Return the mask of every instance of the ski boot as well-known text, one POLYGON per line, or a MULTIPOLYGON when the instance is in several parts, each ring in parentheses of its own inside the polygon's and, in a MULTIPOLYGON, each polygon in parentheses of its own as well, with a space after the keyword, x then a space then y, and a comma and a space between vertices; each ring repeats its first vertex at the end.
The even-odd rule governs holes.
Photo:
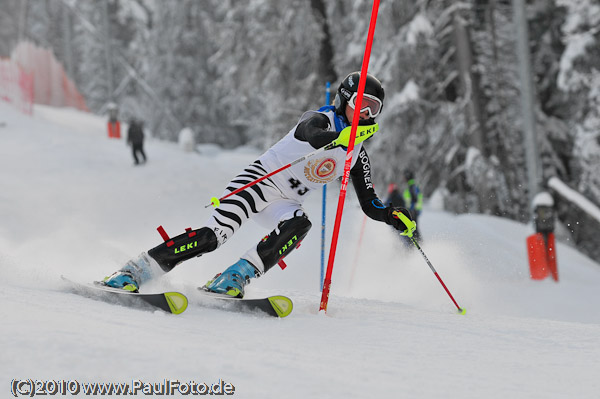
POLYGON ((259 274, 258 270, 249 262, 244 259, 240 259, 240 260, 225 270, 223 273, 217 274, 213 280, 207 282, 203 288, 207 291, 232 296, 232 297, 243 298, 245 285, 249 283, 251 278, 257 277, 259 274))
POLYGON ((121 288, 127 291, 133 292, 135 293, 139 292, 139 285, 130 272, 124 271, 117 271, 111 275, 104 278, 102 282, 103 285, 114 288, 121 288))
POLYGON ((124 290, 137 293, 141 284, 147 281, 165 273, 154 259, 146 253, 144 251, 138 258, 128 261, 126 265, 118 271, 107 277, 102 282, 102 284, 109 287, 125 289, 124 290))

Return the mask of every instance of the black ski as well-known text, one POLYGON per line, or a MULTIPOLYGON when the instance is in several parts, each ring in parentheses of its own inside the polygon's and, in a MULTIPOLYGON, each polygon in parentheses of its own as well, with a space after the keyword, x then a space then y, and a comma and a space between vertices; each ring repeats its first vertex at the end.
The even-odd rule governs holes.
POLYGON ((100 300, 111 303, 141 308, 157 308, 169 313, 180 314, 186 310, 188 303, 187 298, 182 294, 178 292, 148 293, 135 293, 106 286, 99 282, 92 284, 81 283, 75 282, 61 275, 62 279, 70 284, 73 292, 86 297, 100 300))
POLYGON ((225 309, 243 312, 251 312, 260 311, 265 313, 270 316, 277 317, 286 317, 293 311, 293 302, 287 297, 278 295, 255 299, 238 298, 223 294, 214 293, 206 290, 202 287, 198 287, 198 289, 205 297, 223 304, 225 309))

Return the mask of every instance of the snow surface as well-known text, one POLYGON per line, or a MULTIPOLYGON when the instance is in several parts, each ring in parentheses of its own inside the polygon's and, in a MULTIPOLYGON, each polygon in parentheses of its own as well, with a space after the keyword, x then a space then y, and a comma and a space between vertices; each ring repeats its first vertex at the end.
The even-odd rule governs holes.
POLYGON ((534 197, 532 201, 532 208, 534 209, 540 206, 543 206, 550 207, 554 206, 554 201, 551 194, 549 192, 543 191, 538 193, 534 196, 534 197))
MULTIPOLYGON (((163 279, 142 289, 147 292, 163 289, 179 290, 188 296, 191 306, 181 315, 127 308, 71 294, 59 275, 82 281, 99 280, 120 267, 127 259, 162 242, 155 228, 161 224, 173 236, 187 227, 199 228, 209 215, 208 198, 221 193, 226 183, 259 154, 250 149, 183 152, 177 144, 150 140, 146 146, 149 164, 135 168, 125 140, 107 139, 105 119, 71 110, 36 106, 34 117, 25 116, 0 102, 0 165, 0 300, 1 397, 9 397, 12 379, 69 380, 84 382, 159 383, 166 379, 213 383, 221 379, 235 386, 235 398, 597 398, 600 391, 600 266, 565 244, 557 243, 560 282, 529 280, 525 240, 533 228, 513 221, 480 215, 454 215, 426 207, 419 224, 425 238, 423 249, 466 314, 461 317, 418 251, 407 249, 387 226, 364 218, 351 191, 346 201, 327 315, 319 311, 321 195, 312 195, 305 204, 314 226, 300 249, 287 257, 287 270, 274 269, 247 287, 248 298, 280 293, 294 300, 294 313, 282 320, 255 314, 241 314, 202 306, 195 288, 229 265, 268 232, 249 222, 222 249, 184 263, 163 279)), ((328 236, 330 240, 339 186, 333 183, 328 191, 328 236)))

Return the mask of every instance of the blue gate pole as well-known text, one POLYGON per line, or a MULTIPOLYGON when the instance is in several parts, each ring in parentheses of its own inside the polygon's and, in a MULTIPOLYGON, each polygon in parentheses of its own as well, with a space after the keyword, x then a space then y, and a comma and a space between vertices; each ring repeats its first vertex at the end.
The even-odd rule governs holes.
MULTIPOLYGON (((322 291, 324 279, 325 265, 325 250, 326 216, 326 205, 327 187, 326 183, 323 187, 322 196, 322 213, 321 236, 321 255, 320 282, 319 286, 320 291, 322 291)), ((330 105, 331 101, 330 96, 331 98, 330 82, 326 82, 326 105, 330 105)))

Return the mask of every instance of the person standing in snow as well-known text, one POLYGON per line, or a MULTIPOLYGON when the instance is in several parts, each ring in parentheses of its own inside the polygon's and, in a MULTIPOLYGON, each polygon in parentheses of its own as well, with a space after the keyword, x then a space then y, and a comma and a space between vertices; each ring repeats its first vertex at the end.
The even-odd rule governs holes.
POLYGON ((146 155, 143 148, 144 141, 144 137, 143 126, 142 122, 132 118, 129 125, 127 138, 127 142, 131 147, 135 165, 141 164, 138 158, 138 152, 142 158, 142 163, 146 163, 146 155))
POLYGON ((391 182, 388 186, 388 190, 387 197, 385 201, 385 205, 395 207, 405 207, 403 194, 400 191, 397 185, 391 182))
MULTIPOLYGON (((342 176, 358 88, 361 73, 355 72, 346 76, 338 87, 334 106, 324 106, 318 110, 305 112, 289 133, 234 178, 225 189, 224 195, 233 191, 335 141, 335 147, 297 164, 223 200, 213 211, 204 227, 196 230, 190 230, 159 245, 131 260, 121 269, 104 279, 104 285, 136 292, 142 284, 173 269, 179 263, 215 250, 221 246, 250 218, 272 230, 269 234, 245 252, 238 261, 206 284, 203 288, 208 291, 241 298, 250 279, 262 276, 297 247, 311 229, 311 223, 302 206, 307 195, 342 176)), ((410 218, 410 212, 403 208, 385 206, 378 197, 373 187, 369 157, 363 145, 366 136, 357 132, 352 161, 351 178, 362 209, 371 219, 386 223, 401 231, 414 232, 415 225, 410 218)), ((383 107, 384 90, 379 80, 368 73, 360 114, 360 125, 373 126, 383 107)))

